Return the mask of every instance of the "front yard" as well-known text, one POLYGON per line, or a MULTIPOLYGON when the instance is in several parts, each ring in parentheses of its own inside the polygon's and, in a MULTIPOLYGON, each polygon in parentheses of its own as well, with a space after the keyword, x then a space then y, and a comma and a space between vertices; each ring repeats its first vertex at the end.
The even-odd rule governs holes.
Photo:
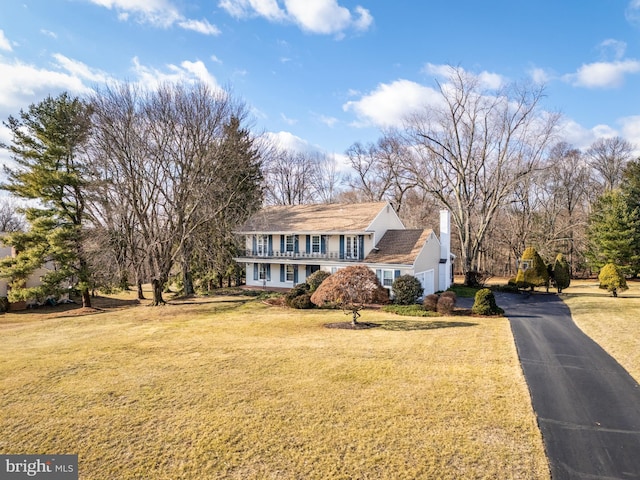
POLYGON ((1 317, 0 374, 0 453, 78 453, 81 479, 384 479, 413 478, 464 479, 486 478, 549 479, 547 462, 506 318, 447 317, 437 318, 400 317, 382 311, 364 310, 362 320, 382 324, 377 328, 355 331, 324 328, 325 323, 346 321, 341 311, 300 311, 266 305, 246 297, 213 297, 159 307, 114 304, 98 313, 79 315, 74 312, 39 311, 7 314, 1 317))

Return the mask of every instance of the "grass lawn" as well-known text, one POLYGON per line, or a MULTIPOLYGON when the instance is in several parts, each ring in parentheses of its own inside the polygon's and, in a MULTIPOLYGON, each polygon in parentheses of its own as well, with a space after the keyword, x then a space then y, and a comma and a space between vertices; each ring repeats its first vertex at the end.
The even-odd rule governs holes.
POLYGON ((270 306, 249 298, 232 296, 201 299, 158 307, 113 302, 98 313, 80 315, 78 311, 41 310, 0 316, 0 453, 78 453, 81 479, 446 479, 549 479, 548 466, 507 320, 503 318, 448 317, 434 318, 403 317, 377 310, 364 310, 362 321, 379 323, 379 327, 366 330, 327 329, 323 324, 349 320, 339 311, 302 311, 270 306))
POLYGON ((571 286, 565 290, 561 297, 570 308, 575 322, 584 332, 600 345, 620 363, 636 380, 640 382, 640 321, 638 313, 640 309, 640 285, 638 281, 628 282, 629 290, 620 293, 616 299, 609 293, 598 288, 596 281, 572 281, 571 286))

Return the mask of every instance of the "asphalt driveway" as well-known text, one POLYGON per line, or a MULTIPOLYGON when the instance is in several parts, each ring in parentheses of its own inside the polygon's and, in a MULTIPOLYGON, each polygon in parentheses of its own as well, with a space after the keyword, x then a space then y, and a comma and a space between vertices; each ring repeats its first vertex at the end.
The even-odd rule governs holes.
POLYGON ((577 327, 573 321, 568 307, 555 295, 536 294, 530 295, 496 294, 497 304, 503 308, 510 321, 519 356, 542 434, 553 480, 616 479, 640 479, 640 388, 637 382, 608 354, 577 327))

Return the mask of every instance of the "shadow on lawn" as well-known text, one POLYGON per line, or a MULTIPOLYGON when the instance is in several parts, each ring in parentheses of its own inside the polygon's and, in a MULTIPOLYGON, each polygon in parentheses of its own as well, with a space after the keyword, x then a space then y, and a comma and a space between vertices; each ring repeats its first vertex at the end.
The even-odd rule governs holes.
POLYGON ((382 330, 399 331, 431 330, 436 329, 456 327, 467 327, 476 326, 476 323, 448 321, 427 321, 405 320, 387 320, 379 322, 360 322, 354 326, 351 322, 341 322, 325 324, 325 328, 360 330, 377 328, 382 330))

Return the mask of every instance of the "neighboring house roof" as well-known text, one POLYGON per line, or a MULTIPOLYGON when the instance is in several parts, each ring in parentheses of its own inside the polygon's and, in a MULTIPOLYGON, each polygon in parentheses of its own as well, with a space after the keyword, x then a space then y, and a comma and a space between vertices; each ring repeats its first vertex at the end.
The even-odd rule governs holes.
POLYGON ((270 233, 283 232, 306 233, 324 233, 334 232, 338 233, 357 232, 365 232, 377 216, 388 203, 384 202, 371 202, 369 203, 343 204, 325 204, 266 207, 252 217, 239 229, 237 233, 270 233))
POLYGON ((367 263, 398 264, 409 265, 413 265, 429 237, 433 233, 433 229, 407 229, 403 230, 388 230, 372 251, 368 254, 364 260, 367 263))

